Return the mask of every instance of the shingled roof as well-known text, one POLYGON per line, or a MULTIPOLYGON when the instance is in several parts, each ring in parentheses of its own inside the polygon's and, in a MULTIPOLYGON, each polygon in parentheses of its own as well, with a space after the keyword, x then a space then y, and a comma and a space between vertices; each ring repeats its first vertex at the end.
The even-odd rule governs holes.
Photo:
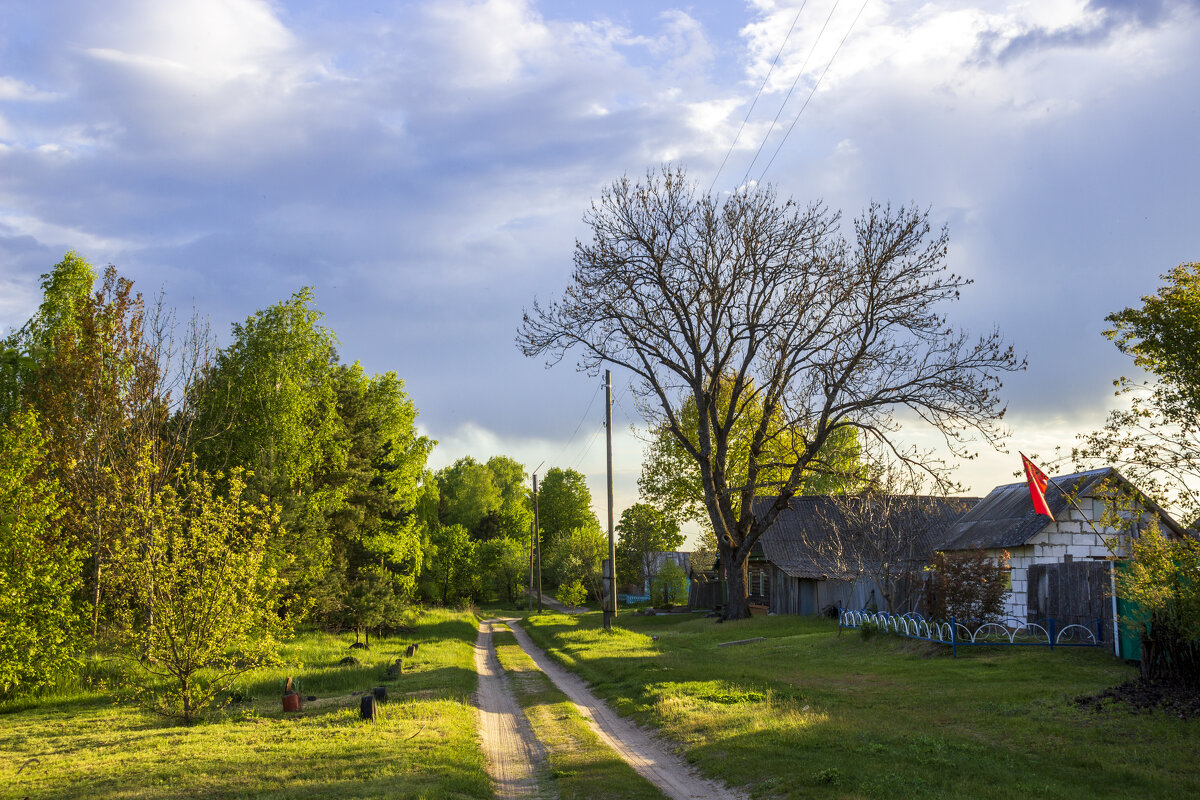
MULTIPOLYGON (((994 549, 1025 545, 1053 521, 1033 510, 1027 482, 1020 481, 995 488, 981 501, 954 523, 947 541, 940 549, 948 550, 994 549)), ((1179 535, 1181 528, 1165 512, 1143 495, 1112 467, 1098 469, 1052 478, 1045 495, 1048 507, 1057 520, 1070 505, 1066 492, 1081 497, 1091 497, 1106 484, 1114 481, 1137 494, 1142 503, 1159 514, 1169 528, 1179 535)))
MULTIPOLYGON (((835 537, 837 526, 846 523, 839 502, 827 495, 792 497, 789 506, 763 534, 759 541, 766 559, 790 577, 815 580, 852 578, 835 561, 819 553, 819 546, 835 537)), ((927 558, 944 543, 952 522, 980 500, 972 497, 923 497, 923 511, 908 511, 922 515, 922 520, 914 526, 920 533, 915 553, 919 558, 927 558)), ((775 498, 757 498, 755 506, 773 503, 775 498)))

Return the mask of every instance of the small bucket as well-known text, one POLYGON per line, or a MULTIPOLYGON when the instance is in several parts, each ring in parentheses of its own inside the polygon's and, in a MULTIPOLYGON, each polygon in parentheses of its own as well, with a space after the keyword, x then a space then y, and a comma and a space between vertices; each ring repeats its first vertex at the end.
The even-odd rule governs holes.
POLYGON ((293 691, 285 693, 282 697, 282 707, 284 712, 296 712, 300 710, 301 706, 301 696, 293 691))

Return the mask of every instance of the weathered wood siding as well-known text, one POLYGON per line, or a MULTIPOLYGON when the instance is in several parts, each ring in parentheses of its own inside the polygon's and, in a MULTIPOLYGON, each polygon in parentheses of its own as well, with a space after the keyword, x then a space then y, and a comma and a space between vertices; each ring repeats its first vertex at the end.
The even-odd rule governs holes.
POLYGON ((1101 625, 1105 639, 1110 639, 1112 630, 1112 608, 1110 562, 1106 561, 1075 561, 1062 563, 1034 564, 1028 567, 1027 593, 1028 621, 1053 618, 1060 627, 1067 624, 1082 624, 1094 629, 1097 617, 1102 620, 1101 625))

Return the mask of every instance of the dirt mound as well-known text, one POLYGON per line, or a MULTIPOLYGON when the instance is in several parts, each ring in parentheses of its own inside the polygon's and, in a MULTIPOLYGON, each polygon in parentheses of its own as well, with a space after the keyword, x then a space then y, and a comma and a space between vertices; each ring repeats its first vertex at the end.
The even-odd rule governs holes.
POLYGON ((1117 704, 1124 704, 1132 707, 1135 713, 1148 713, 1156 710, 1185 719, 1200 718, 1200 688, 1178 686, 1137 680, 1133 680, 1105 690, 1094 696, 1080 696, 1075 699, 1075 704, 1086 709, 1090 708, 1098 713, 1104 711, 1106 707, 1117 704))

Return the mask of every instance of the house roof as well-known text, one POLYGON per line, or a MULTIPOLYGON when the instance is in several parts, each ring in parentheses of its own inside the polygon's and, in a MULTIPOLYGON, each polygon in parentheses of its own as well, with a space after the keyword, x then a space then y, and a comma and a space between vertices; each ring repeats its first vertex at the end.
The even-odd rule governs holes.
MULTIPOLYGON (((838 527, 847 524, 840 504, 828 495, 792 497, 789 506, 763 534, 759 541, 767 560, 790 577, 806 579, 841 579, 851 577, 837 560, 821 552, 824 544, 833 542, 838 527)), ((919 508, 906 508, 898 513, 920 516, 919 520, 900 522, 920 531, 914 553, 922 558, 928 557, 945 542, 951 523, 979 501, 976 497, 923 497, 919 508)), ((757 498, 756 505, 774 502, 774 498, 757 498)))
MULTIPOLYGON (((950 550, 993 549, 1022 546, 1027 543, 1053 521, 1034 511, 1026 480, 997 487, 953 524, 948 539, 939 549, 950 550)), ((1105 484, 1114 480, 1136 493, 1144 506, 1156 512, 1177 535, 1181 532, 1180 526, 1158 506, 1148 499, 1112 467, 1098 469, 1052 478, 1045 493, 1047 505, 1056 518, 1070 506, 1067 493, 1080 497, 1091 497, 1105 484)))

